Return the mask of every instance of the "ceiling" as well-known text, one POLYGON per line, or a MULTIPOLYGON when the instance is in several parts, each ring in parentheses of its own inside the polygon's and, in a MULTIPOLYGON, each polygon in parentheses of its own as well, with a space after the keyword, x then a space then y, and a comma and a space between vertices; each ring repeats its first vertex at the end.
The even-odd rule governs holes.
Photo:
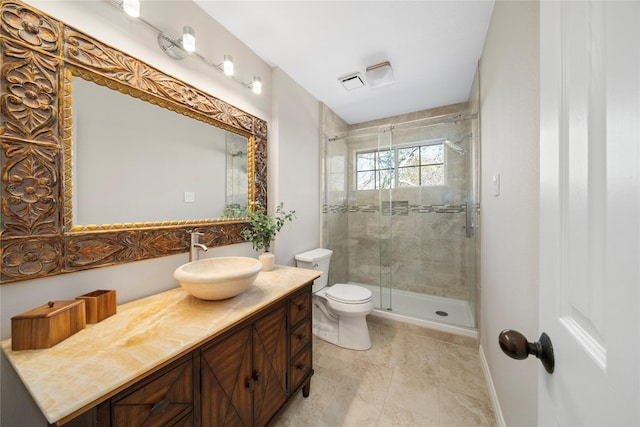
POLYGON ((243 42, 268 64, 281 69, 317 99, 325 104, 348 123, 352 124, 467 101, 478 61, 481 55, 494 2, 481 0, 459 1, 230 1, 193 0, 206 12, 243 42), (337 78, 358 71, 364 76, 366 67, 389 60, 393 68, 395 83, 374 89, 368 85, 347 92, 337 78))

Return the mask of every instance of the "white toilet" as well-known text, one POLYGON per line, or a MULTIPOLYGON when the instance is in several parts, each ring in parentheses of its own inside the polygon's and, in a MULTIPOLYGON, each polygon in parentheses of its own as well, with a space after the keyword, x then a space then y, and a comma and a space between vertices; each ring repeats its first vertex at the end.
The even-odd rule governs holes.
POLYGON ((332 250, 318 248, 295 256, 297 267, 322 271, 322 276, 315 281, 312 288, 313 294, 313 334, 321 339, 344 348, 356 350, 369 350, 372 345, 365 317, 374 309, 373 296, 370 290, 360 286, 345 284, 337 284, 327 287, 329 267, 332 250))

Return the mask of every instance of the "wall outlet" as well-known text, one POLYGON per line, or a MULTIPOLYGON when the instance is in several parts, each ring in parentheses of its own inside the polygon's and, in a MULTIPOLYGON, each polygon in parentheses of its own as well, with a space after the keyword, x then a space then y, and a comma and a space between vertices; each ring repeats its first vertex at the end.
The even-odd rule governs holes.
POLYGON ((195 203, 195 192, 184 192, 184 202, 187 203, 195 203))

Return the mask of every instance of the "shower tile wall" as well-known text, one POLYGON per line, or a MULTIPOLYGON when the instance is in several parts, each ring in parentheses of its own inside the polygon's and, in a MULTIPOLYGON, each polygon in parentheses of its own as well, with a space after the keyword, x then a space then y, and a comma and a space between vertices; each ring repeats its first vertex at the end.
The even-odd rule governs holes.
MULTIPOLYGON (((473 299, 470 281, 472 273, 467 256, 474 250, 472 240, 465 238, 465 202, 469 196, 469 160, 446 147, 446 185, 434 187, 405 188, 382 191, 354 191, 354 168, 355 150, 378 148, 378 135, 360 137, 351 135, 346 143, 344 139, 328 142, 327 171, 328 190, 325 220, 331 231, 331 247, 334 251, 330 283, 352 281, 386 287, 392 282, 395 289, 466 300, 473 299)), ((471 138, 464 138, 472 132, 468 120, 423 128, 413 129, 396 126, 393 131, 393 145, 445 138, 455 141, 462 141, 462 145, 469 154, 471 138)), ((407 118, 399 117, 393 121, 402 122, 407 118)), ((423 116, 433 115, 435 111, 428 111, 423 116)), ((379 141, 392 141, 382 136, 379 141)))

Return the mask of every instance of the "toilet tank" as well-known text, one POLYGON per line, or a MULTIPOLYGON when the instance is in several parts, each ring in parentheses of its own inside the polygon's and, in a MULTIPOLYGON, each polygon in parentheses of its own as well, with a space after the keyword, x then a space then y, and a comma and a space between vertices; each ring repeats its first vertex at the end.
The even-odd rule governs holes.
POLYGON ((317 279, 315 281, 312 290, 314 293, 327 286, 330 261, 332 250, 322 248, 318 248, 296 255, 295 257, 297 266, 301 268, 316 270, 322 271, 323 274, 317 279))

